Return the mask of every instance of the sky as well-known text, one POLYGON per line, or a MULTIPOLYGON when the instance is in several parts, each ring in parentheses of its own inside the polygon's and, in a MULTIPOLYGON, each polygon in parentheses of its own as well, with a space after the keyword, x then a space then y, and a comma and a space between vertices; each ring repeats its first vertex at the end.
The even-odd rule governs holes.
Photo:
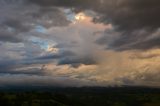
POLYGON ((121 86, 125 85, 132 86, 137 86, 160 87, 160 19, 159 11, 160 9, 160 1, 156 0, 80 0, 0 0, 0 87, 19 86, 32 86, 37 87, 42 86, 57 87, 71 87, 94 86, 101 86, 105 87, 110 86, 121 86))

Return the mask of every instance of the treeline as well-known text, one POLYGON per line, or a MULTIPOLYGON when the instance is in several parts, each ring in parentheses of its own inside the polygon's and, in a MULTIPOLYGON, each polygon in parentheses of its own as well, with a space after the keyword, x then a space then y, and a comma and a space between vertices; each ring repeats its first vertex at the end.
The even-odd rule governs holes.
POLYGON ((93 87, 84 87, 82 88, 56 88, 48 90, 43 90, 23 91, 1 91, 0 94, 0 106, 160 106, 160 89, 146 88, 138 88, 136 87, 132 88, 128 87, 116 88, 109 87, 111 88, 93 87))

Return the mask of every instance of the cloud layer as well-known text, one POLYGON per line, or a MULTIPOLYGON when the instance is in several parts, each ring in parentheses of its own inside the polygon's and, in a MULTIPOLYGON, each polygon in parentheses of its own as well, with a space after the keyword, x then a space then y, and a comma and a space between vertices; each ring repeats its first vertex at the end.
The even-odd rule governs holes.
POLYGON ((160 79, 158 75, 160 73, 159 69, 160 55, 159 45, 160 33, 159 9, 160 2, 156 0, 112 0, 113 1, 105 0, 82 0, 8 0, 0 0, 0 51, 0 77, 2 86, 17 85, 22 85, 23 82, 28 81, 28 85, 55 86, 97 86, 120 85, 136 85, 159 86, 160 79), (70 83, 63 83, 65 79, 70 83))

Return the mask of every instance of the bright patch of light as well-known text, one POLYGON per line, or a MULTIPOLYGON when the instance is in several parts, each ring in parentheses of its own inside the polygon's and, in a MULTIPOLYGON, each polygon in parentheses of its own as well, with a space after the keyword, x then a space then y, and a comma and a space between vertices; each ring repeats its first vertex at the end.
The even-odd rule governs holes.
POLYGON ((70 9, 64 9, 64 13, 66 14, 67 21, 68 20, 75 24, 78 22, 85 20, 87 17, 85 14, 86 13, 81 12, 77 14, 70 9))
POLYGON ((75 20, 80 21, 84 20, 86 17, 84 13, 80 13, 76 15, 75 16, 75 20))
POLYGON ((59 49, 53 46, 49 45, 48 46, 47 51, 49 52, 56 53, 60 50, 59 49))

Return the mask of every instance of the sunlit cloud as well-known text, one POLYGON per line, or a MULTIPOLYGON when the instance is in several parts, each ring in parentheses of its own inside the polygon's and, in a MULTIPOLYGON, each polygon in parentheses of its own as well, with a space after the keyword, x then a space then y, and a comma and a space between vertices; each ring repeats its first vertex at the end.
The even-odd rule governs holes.
POLYGON ((58 53, 59 49, 55 47, 53 46, 55 45, 48 45, 47 51, 53 53, 58 53))

